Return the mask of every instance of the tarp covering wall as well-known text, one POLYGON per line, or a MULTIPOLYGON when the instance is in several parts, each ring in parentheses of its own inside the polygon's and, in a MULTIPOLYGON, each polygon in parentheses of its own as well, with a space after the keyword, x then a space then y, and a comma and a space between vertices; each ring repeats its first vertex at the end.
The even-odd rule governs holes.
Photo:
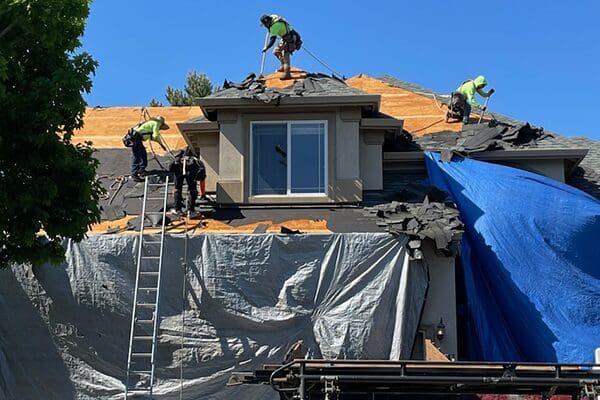
MULTIPOLYGON (((224 387, 232 370, 251 370, 265 363, 281 363, 289 345, 302 338, 314 357, 393 359, 409 358, 427 287, 427 271, 421 263, 407 260, 404 239, 387 233, 318 235, 220 235, 191 237, 188 241, 188 283, 185 298, 185 325, 182 351, 181 346, 183 292, 183 237, 167 237, 160 307, 161 320, 157 362, 158 398, 179 399, 181 361, 184 369, 184 399, 279 398, 270 387, 224 387)), ((63 265, 37 268, 18 266, 0 273, 0 399, 119 399, 123 395, 135 274, 136 236, 106 235, 91 237, 80 243, 67 242, 67 260, 63 265)))
POLYGON ((431 184, 450 193, 456 203, 465 226, 465 234, 461 243, 463 271, 467 302, 470 345, 470 358, 475 360, 526 361, 593 362, 593 350, 600 345, 600 202, 575 188, 537 174, 500 165, 456 157, 450 162, 441 162, 439 154, 426 153, 426 163, 431 184))

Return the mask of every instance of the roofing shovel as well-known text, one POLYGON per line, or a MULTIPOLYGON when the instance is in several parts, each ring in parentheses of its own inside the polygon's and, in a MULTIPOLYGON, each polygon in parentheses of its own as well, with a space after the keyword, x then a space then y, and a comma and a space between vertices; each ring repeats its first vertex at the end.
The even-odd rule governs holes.
POLYGON ((480 124, 487 108, 488 103, 491 96, 490 96, 486 98, 483 109, 478 121, 478 124, 480 124))
MULTIPOLYGON (((265 65, 266 55, 266 51, 262 51, 261 69, 260 70, 259 78, 263 78, 264 69, 265 65)), ((269 38, 269 31, 267 30, 265 38, 265 42, 263 48, 264 49, 267 45, 269 38)))

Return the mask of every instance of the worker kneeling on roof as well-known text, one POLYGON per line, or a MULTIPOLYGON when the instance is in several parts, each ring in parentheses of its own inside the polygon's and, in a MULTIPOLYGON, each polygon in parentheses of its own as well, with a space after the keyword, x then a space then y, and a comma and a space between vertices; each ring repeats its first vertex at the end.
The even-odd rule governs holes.
POLYGON ((493 88, 486 92, 482 89, 487 85, 486 77, 480 75, 474 79, 465 81, 457 90, 456 93, 462 97, 461 101, 464 101, 463 110, 463 123, 468 124, 472 106, 475 105, 481 108, 484 112, 487 107, 482 107, 475 99, 475 92, 486 98, 491 96, 495 91, 493 88))
POLYGON ((139 182, 143 181, 142 176, 146 175, 146 168, 148 163, 147 158, 147 153, 143 141, 151 140, 156 142, 161 146, 163 150, 167 151, 161 137, 160 130, 170 129, 162 116, 157 116, 136 125, 128 130, 127 134, 123 137, 123 142, 126 147, 131 147, 132 151, 131 176, 133 180, 139 182))
POLYGON ((206 172, 204 163, 193 154, 192 149, 188 147, 181 151, 175 156, 175 160, 170 164, 169 169, 175 176, 175 185, 174 194, 175 208, 173 211, 177 214, 182 214, 183 210, 183 198, 182 194, 184 179, 188 187, 187 210, 190 213, 195 212, 195 203, 198 196, 197 183, 195 182, 199 181, 201 190, 201 199, 206 199, 205 190, 205 186, 206 172))
POLYGON ((280 40, 273 52, 276 58, 280 61, 281 65, 277 72, 283 72, 281 79, 290 79, 291 60, 290 57, 293 52, 301 48, 302 42, 299 34, 281 16, 274 15, 263 15, 260 19, 261 24, 269 30, 270 38, 268 43, 262 51, 265 52, 274 45, 278 36, 280 40))

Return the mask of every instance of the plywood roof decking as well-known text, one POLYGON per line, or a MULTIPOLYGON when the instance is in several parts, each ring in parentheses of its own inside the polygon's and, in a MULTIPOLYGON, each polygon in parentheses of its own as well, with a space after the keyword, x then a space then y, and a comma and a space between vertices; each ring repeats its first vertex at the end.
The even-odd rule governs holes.
POLYGON ((449 361, 449 360, 433 343, 430 339, 425 339, 425 360, 430 361, 449 361))
MULTIPOLYGON (((186 226, 189 233, 206 234, 245 234, 252 233, 261 225, 266 225, 265 229, 265 233, 280 233, 283 227, 292 230, 297 230, 303 233, 316 234, 321 234, 332 233, 327 226, 327 221, 322 219, 292 219, 277 223, 270 220, 262 220, 238 226, 234 226, 224 222, 208 218, 186 218, 173 222, 166 227, 166 232, 171 234, 186 233, 186 226)), ((129 215, 120 219, 111 221, 104 221, 100 223, 92 225, 88 232, 92 234, 105 234, 107 230, 115 229, 122 234, 139 234, 139 231, 127 230, 128 221, 136 216, 129 215)), ((148 234, 160 234, 160 228, 145 228, 144 231, 148 234)))
POLYGON ((421 136, 427 133, 437 132, 446 130, 459 131, 462 129, 462 123, 455 122, 449 123, 444 123, 445 109, 441 111, 433 99, 401 88, 395 87, 379 79, 378 79, 361 74, 346 80, 347 84, 353 87, 364 91, 368 93, 381 95, 381 106, 380 111, 396 118, 404 120, 404 129, 414 135, 421 136))
POLYGON ((280 79, 283 73, 279 72, 275 72, 268 75, 264 76, 265 86, 273 88, 284 88, 293 85, 296 81, 301 80, 307 77, 307 73, 299 68, 291 67, 291 73, 292 79, 288 79, 284 80, 280 79))
MULTIPOLYGON (((142 107, 113 107, 99 108, 87 108, 84 118, 84 127, 76 132, 72 139, 76 143, 82 143, 86 141, 91 141, 94 147, 99 149, 106 148, 123 148, 122 138, 129 128, 140 122, 142 115, 142 107)), ((203 114, 198 106, 183 106, 181 107, 147 107, 148 112, 152 116, 163 115, 171 128, 160 133, 171 149, 179 149, 187 146, 176 124, 203 114)), ((152 146, 156 152, 162 154, 162 149, 157 145, 152 146)))

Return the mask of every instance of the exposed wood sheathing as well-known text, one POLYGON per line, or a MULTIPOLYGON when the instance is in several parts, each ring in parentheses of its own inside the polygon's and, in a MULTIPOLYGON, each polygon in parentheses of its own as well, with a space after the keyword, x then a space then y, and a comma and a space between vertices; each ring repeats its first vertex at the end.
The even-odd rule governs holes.
POLYGON ((415 93, 404 89, 392 86, 381 80, 361 74, 346 80, 346 83, 355 88, 373 94, 377 94, 381 95, 381 105, 380 110, 384 113, 399 119, 404 120, 404 129, 414 135, 421 136, 425 134, 447 130, 458 131, 462 130, 462 123, 455 122, 449 123, 444 122, 445 111, 440 110, 433 99, 433 98, 415 93))
MULTIPOLYGON (((84 118, 84 127, 76 132, 73 138, 74 143, 81 143, 90 140, 95 148, 123 148, 122 138, 129 128, 136 125, 141 119, 142 107, 109 107, 107 108, 87 108, 84 118)), ((179 149, 187 146, 176 124, 203 114, 198 106, 184 106, 182 107, 147 107, 148 111, 151 116, 163 115, 170 128, 160 132, 171 149, 179 149)), ((158 144, 153 144, 154 150, 160 154, 164 153, 158 144)))
MULTIPOLYGON (((416 135, 446 130, 458 131, 463 126, 459 123, 443 123, 444 112, 439 109, 432 98, 420 95, 404 89, 392 86, 381 80, 361 74, 346 81, 348 85, 368 93, 381 95, 381 111, 404 121, 404 129, 416 135)), ((84 127, 76 132, 73 139, 77 143, 91 141, 95 147, 100 149, 123 148, 121 140, 126 131, 141 120, 142 107, 114 107, 102 108, 86 108, 84 127)), ((284 225, 287 229, 310 233, 329 233, 326 220, 312 220, 308 219, 294 220, 278 223, 266 220, 240 226, 233 226, 221 221, 209 219, 194 219, 188 221, 188 231, 196 233, 252 233, 263 224, 267 224, 266 233, 278 233, 284 225)), ((201 108, 194 106, 188 107, 147 107, 151 116, 163 115, 171 128, 161 133, 171 149, 185 148, 185 142, 176 124, 201 115, 201 108)), ((280 80, 281 73, 272 73, 264 77, 266 86, 276 88, 288 87, 307 77, 307 73, 297 68, 292 68, 292 79, 280 80)), ((128 216, 120 220, 104 222, 91 227, 90 232, 94 234, 101 234, 111 229, 127 234, 136 232, 126 230, 127 222, 133 216, 128 216)), ((171 233, 181 233, 185 224, 181 222, 175 222, 167 229, 171 233)), ((164 153, 156 143, 153 147, 158 154, 164 153)), ((152 229, 146 232, 153 233, 152 229)))
POLYGON ((302 80, 308 76, 306 72, 292 66, 291 73, 291 79, 283 80, 279 78, 283 75, 279 72, 275 72, 271 74, 264 76, 265 84, 267 87, 278 88, 284 88, 293 85, 297 81, 302 80))
POLYGON ((428 361, 449 361, 449 359, 434 345, 430 339, 425 339, 425 345, 426 343, 425 352, 425 359, 428 361))
MULTIPOLYGON (((279 223, 274 223, 269 220, 259 221, 249 224, 238 226, 233 226, 224 222, 211 219, 193 218, 187 218, 187 231, 193 234, 222 233, 253 233, 260 225, 267 224, 266 233, 280 233, 283 226, 290 230, 297 230, 303 233, 331 233, 327 226, 327 220, 322 220, 300 219, 290 220, 279 223)), ((119 229, 118 233, 127 234, 138 234, 140 233, 132 230, 127 230, 127 222, 136 216, 127 216, 118 220, 108 221, 92 225, 89 232, 92 234, 104 234, 109 229, 119 229)), ((185 233, 186 229, 186 220, 183 219, 175 221, 166 228, 167 232, 172 234, 185 233)), ((145 228, 144 231, 149 234, 160 233, 160 229, 156 228, 145 228)))

